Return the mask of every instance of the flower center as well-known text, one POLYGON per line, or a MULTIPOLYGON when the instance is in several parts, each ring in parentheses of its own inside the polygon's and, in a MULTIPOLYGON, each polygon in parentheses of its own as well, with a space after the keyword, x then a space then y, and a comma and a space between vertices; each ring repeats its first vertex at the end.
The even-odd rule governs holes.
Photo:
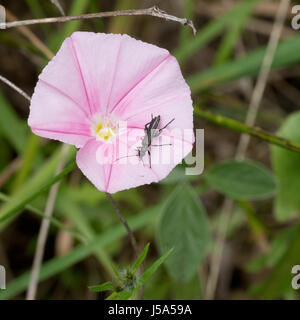
POLYGON ((96 115, 93 120, 92 126, 91 127, 92 135, 96 137, 97 140, 100 140, 104 142, 113 142, 115 139, 118 133, 117 121, 107 116, 104 117, 99 115, 96 115))

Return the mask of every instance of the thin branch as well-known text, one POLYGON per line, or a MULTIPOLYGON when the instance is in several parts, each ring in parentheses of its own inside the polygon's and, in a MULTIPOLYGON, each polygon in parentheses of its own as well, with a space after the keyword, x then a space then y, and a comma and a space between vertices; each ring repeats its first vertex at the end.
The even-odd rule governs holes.
MULTIPOLYGON (((281 0, 276 16, 271 34, 263 62, 261 66, 259 75, 251 99, 247 115, 245 127, 253 126, 255 122, 258 110, 260 106, 270 71, 273 60, 287 14, 290 2, 290 0, 281 0)), ((216 241, 215 250, 211 257, 210 262, 211 271, 206 285, 205 296, 206 299, 213 299, 216 291, 219 277, 223 254, 226 239, 226 235, 231 217, 231 213, 233 208, 233 201, 230 199, 225 199, 222 207, 221 216, 220 214, 221 226, 216 241)), ((238 147, 236 153, 236 159, 244 159, 250 139, 249 132, 245 132, 245 134, 241 135, 238 147)), ((299 146, 294 146, 296 147, 294 151, 300 151, 299 146)), ((277 139, 272 142, 284 142, 277 139)), ((281 146, 286 147, 288 144, 283 143, 281 146)))
POLYGON ((17 21, 5 23, 5 29, 22 26, 39 24, 54 23, 60 23, 72 21, 76 20, 80 20, 98 18, 114 17, 121 16, 138 16, 143 15, 156 17, 170 21, 177 22, 185 26, 188 26, 192 28, 194 35, 196 34, 196 30, 193 24, 193 22, 185 18, 179 18, 175 16, 168 14, 160 9, 156 6, 150 8, 144 9, 137 9, 116 11, 102 12, 97 13, 85 14, 74 16, 54 17, 50 18, 36 19, 17 21))
POLYGON ((0 80, 6 84, 17 92, 21 95, 28 101, 30 102, 31 99, 29 95, 27 94, 20 88, 6 78, 0 75, 0 80))
MULTIPOLYGON (((246 119, 246 125, 253 126, 255 122, 257 115, 263 96, 266 86, 268 78, 277 47, 279 42, 285 19, 287 15, 288 9, 290 4, 290 0, 281 0, 275 20, 273 29, 271 33, 267 48, 262 64, 259 76, 252 95, 246 119)), ((250 135, 243 134, 239 143, 238 148, 237 154, 237 158, 243 158, 245 154, 250 141, 250 135)))
POLYGON ((126 229, 128 234, 136 257, 140 256, 139 255, 139 253, 136 239, 125 218, 122 214, 117 204, 109 193, 106 193, 107 196, 109 200, 114 208, 120 219, 122 223, 126 229))
POLYGON ((291 151, 300 152, 300 144, 291 141, 286 139, 270 133, 258 127, 254 126, 250 126, 236 120, 223 116, 219 114, 215 114, 201 107, 194 107, 195 114, 206 120, 210 122, 229 129, 258 138, 259 139, 267 142, 281 147, 291 151))
MULTIPOLYGON (((49 197, 48 197, 45 209, 45 216, 42 221, 38 237, 38 240, 33 262, 32 270, 26 298, 28 300, 33 300, 35 299, 40 271, 40 269, 44 254, 46 241, 47 239, 50 222, 47 218, 52 217, 58 190, 60 182, 58 182, 52 186, 50 190, 49 197)), ((56 171, 56 175, 57 174, 61 173, 65 165, 68 151, 70 146, 65 144, 62 147, 60 161, 56 171)))

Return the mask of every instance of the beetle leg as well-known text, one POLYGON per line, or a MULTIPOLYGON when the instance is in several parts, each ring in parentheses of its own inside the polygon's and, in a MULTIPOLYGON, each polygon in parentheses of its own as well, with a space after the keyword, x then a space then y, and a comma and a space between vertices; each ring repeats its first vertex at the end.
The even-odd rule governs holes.
POLYGON ((151 147, 154 146, 158 147, 163 146, 170 146, 173 144, 167 144, 153 145, 152 143, 151 147))
POLYGON ((166 124, 163 128, 159 129, 160 134, 162 131, 163 130, 176 119, 174 118, 166 124))
POLYGON ((151 169, 151 154, 149 150, 147 151, 148 153, 149 161, 150 167, 151 169))

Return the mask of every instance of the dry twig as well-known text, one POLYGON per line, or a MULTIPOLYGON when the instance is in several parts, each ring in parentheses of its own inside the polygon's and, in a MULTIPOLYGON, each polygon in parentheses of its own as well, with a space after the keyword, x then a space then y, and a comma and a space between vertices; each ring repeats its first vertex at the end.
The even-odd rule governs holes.
POLYGON ((175 16, 169 14, 163 11, 156 6, 145 9, 136 9, 128 10, 114 11, 95 13, 85 14, 74 16, 53 17, 49 18, 37 19, 24 20, 20 21, 9 22, 5 24, 4 29, 7 29, 15 27, 25 26, 38 24, 57 23, 69 22, 69 21, 90 19, 97 18, 101 18, 123 16, 135 16, 144 15, 156 17, 170 21, 177 22, 185 26, 188 26, 192 28, 194 34, 196 34, 196 30, 193 24, 193 22, 185 18, 179 18, 175 16))
MULTIPOLYGON (((38 240, 33 262, 30 280, 26 297, 27 300, 34 300, 36 295, 41 264, 43 259, 45 247, 49 229, 50 221, 48 218, 52 216, 56 200, 58 190, 60 183, 58 182, 52 186, 50 190, 45 209, 44 217, 42 221, 41 226, 39 231, 38 240)), ((67 154, 69 149, 69 145, 63 144, 61 152, 61 156, 56 172, 57 175, 62 171, 65 165, 67 154)))
POLYGON ((10 87, 21 95, 28 101, 30 102, 31 99, 29 95, 25 93, 22 89, 17 86, 9 80, 6 78, 0 75, 0 81, 1 81, 10 87))

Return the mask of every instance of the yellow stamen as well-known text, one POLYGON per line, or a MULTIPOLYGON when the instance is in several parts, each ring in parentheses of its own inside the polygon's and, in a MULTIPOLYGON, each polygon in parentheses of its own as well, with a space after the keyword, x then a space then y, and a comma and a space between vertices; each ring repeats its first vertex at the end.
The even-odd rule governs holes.
POLYGON ((103 119, 98 119, 97 123, 95 120, 92 130, 93 134, 100 140, 107 142, 110 142, 114 140, 117 134, 117 129, 115 124, 111 121, 108 120, 110 119, 102 118, 103 119))

